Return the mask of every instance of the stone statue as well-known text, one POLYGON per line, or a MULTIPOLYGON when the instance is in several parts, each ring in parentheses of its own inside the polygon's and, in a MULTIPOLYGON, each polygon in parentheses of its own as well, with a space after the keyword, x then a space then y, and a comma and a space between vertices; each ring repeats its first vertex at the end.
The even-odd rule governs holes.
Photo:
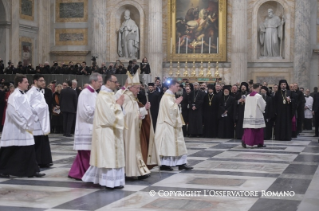
POLYGON ((283 45, 283 35, 284 15, 281 20, 278 16, 277 16, 273 14, 273 10, 272 9, 268 9, 268 16, 265 20, 264 23, 261 23, 260 28, 260 33, 259 38, 261 46, 260 50, 261 56, 268 57, 278 57, 282 56, 283 48, 282 43, 283 45))
POLYGON ((138 27, 135 22, 130 17, 130 12, 129 10, 125 10, 124 15, 125 20, 122 24, 119 30, 118 47, 118 56, 133 59, 137 59, 138 57, 139 43, 139 31, 138 27))

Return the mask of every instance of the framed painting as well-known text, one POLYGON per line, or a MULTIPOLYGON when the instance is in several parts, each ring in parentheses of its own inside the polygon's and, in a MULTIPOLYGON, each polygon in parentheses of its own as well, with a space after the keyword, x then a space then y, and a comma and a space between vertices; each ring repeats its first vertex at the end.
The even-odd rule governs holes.
POLYGON ((199 62, 204 61, 226 61, 226 22, 227 0, 169 0, 168 15, 169 19, 168 28, 168 33, 169 37, 168 39, 167 54, 168 60, 177 61, 195 61, 199 62))

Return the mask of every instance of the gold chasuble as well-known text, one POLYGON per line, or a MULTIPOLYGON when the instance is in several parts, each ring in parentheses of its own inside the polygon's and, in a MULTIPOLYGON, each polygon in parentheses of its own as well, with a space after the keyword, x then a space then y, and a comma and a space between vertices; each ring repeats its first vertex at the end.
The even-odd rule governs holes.
POLYGON ((150 172, 144 161, 142 154, 141 144, 140 137, 140 132, 142 123, 142 119, 140 119, 140 109, 136 98, 132 92, 126 89, 123 94, 124 94, 124 102, 123 107, 125 114, 124 118, 126 127, 125 126, 124 135, 125 157, 126 164, 125 167, 125 172, 127 177, 135 177, 150 174, 150 172))
POLYGON ((113 92, 100 91, 97 97, 96 101, 96 105, 93 124, 92 143, 91 153, 90 160, 90 165, 99 168, 121 168, 125 166, 124 155, 123 131, 124 127, 124 118, 122 110, 120 105, 116 104, 114 94, 113 92))
POLYGON ((187 151, 182 131, 183 121, 181 116, 181 112, 178 106, 175 102, 176 99, 174 94, 168 93, 169 89, 163 96, 160 103, 159 111, 155 135, 155 142, 159 157, 160 156, 169 156, 174 157, 186 155, 187 151))

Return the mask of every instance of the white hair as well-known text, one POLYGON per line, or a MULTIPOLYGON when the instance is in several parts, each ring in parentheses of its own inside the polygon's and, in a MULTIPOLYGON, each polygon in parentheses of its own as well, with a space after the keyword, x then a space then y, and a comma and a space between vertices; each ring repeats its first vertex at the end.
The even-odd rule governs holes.
POLYGON ((75 80, 72 80, 72 83, 77 83, 75 84, 79 83, 75 80))

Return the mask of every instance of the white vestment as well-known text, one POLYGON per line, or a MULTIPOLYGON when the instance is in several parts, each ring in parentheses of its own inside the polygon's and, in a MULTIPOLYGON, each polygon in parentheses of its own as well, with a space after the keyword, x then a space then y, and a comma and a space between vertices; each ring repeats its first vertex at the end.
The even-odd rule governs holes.
POLYGON ((305 110, 304 109, 305 118, 307 119, 311 119, 313 118, 312 111, 313 101, 313 97, 309 96, 310 97, 305 97, 306 101, 305 106, 309 108, 305 110))
POLYGON ((187 163, 187 151, 184 139, 182 130, 183 122, 180 110, 178 106, 175 102, 176 99, 174 93, 169 90, 167 90, 161 100, 160 105, 155 135, 155 142, 157 150, 157 153, 160 157, 160 165, 173 166, 182 165, 187 163))
POLYGON ((36 136, 48 135, 50 132, 50 115, 48 106, 46 102, 43 94, 40 90, 40 89, 33 86, 26 94, 29 100, 32 110, 35 115, 35 117, 33 135, 36 136))
POLYGON ((255 129, 262 128, 266 127, 264 118, 263 114, 265 111, 266 103, 262 96, 257 93, 253 96, 248 95, 246 98, 245 103, 245 108, 243 124, 243 128, 250 128, 255 129))
POLYGON ((97 94, 97 93, 90 85, 90 89, 87 88, 82 91, 79 96, 78 101, 75 131, 74 142, 74 150, 91 150, 92 135, 95 106, 97 94))
POLYGON ((34 121, 35 117, 30 106, 28 98, 26 94, 22 94, 18 88, 16 88, 13 93, 9 96, 6 113, 6 117, 1 138, 0 145, 1 147, 20 146, 25 146, 34 145, 34 139, 32 134, 34 121))
POLYGON ((124 116, 121 107, 116 103, 113 91, 103 85, 98 96, 97 95, 95 113, 93 124, 92 143, 91 149, 90 166, 82 178, 83 182, 91 182, 112 188, 118 186, 124 186, 125 182, 125 173, 124 166, 125 168, 123 136, 124 122, 124 116))

